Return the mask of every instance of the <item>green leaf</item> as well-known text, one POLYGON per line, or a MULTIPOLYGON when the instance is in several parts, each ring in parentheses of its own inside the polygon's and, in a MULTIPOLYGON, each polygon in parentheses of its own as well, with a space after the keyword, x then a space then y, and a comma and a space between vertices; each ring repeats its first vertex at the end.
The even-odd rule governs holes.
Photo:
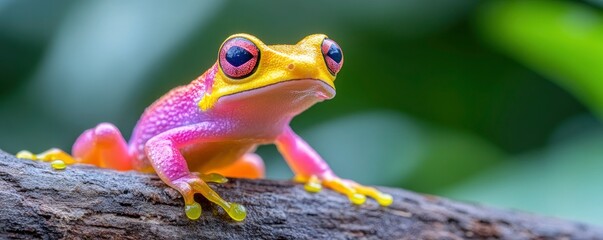
POLYGON ((499 47, 513 58, 549 77, 579 98, 601 117, 603 117, 603 16, 600 11, 582 4, 566 1, 535 0, 531 1, 516 0, 493 1, 482 8, 478 20, 481 29, 487 40, 499 47))

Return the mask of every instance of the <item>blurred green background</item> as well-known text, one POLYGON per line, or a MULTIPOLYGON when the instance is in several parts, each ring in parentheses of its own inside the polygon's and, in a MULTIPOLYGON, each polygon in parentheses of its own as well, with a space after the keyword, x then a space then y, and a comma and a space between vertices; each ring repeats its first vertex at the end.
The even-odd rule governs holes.
MULTIPOLYGON (((326 33, 342 47, 347 60, 336 81, 338 93, 336 99, 318 104, 294 120, 292 125, 332 166, 339 175, 365 183, 407 188, 421 192, 508 208, 518 209, 603 225, 603 1, 504 0, 494 1, 455 0, 347 1, 65 1, 0 0, 0 149, 13 153, 23 149, 41 151, 51 147, 68 148, 82 131, 104 121, 115 123, 127 137, 145 107, 171 88, 188 83, 215 63, 220 43, 231 34, 243 32, 254 34, 268 44, 294 43, 311 33, 326 33)), ((267 162, 268 177, 286 179, 292 175, 272 145, 258 149, 267 162)))

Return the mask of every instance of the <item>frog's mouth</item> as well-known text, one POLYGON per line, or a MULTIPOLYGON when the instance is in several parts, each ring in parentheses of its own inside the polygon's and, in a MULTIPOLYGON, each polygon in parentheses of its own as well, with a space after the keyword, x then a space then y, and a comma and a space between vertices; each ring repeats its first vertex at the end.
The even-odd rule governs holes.
POLYGON ((296 98, 309 98, 314 97, 320 100, 325 100, 333 98, 336 93, 335 89, 324 81, 319 79, 294 79, 271 84, 264 86, 220 97, 219 101, 228 101, 243 98, 249 98, 264 95, 266 94, 275 95, 286 97, 285 95, 289 95, 296 98))
POLYGON ((335 89, 325 81, 320 79, 292 79, 240 92, 223 96, 218 99, 217 104, 224 106, 229 106, 239 108, 268 108, 276 111, 280 109, 284 111, 289 110, 293 112, 300 112, 308 108, 315 103, 333 98, 336 93, 335 89))

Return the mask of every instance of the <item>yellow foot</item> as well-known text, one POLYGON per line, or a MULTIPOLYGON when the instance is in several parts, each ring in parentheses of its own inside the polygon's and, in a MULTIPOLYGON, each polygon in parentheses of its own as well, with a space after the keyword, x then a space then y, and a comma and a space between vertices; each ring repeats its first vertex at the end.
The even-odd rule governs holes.
POLYGON ((65 152, 61 150, 56 148, 52 148, 42 153, 36 155, 26 150, 23 150, 17 153, 15 157, 23 159, 39 160, 47 162, 51 162, 51 165, 54 169, 61 170, 66 168, 66 164, 67 166, 76 162, 74 158, 65 152))
POLYGON ((314 175, 309 177, 297 176, 294 179, 295 181, 305 183, 304 188, 306 191, 314 193, 320 192, 323 186, 331 189, 335 191, 346 195, 353 204, 363 204, 366 200, 366 196, 373 198, 382 206, 388 206, 393 203, 393 199, 391 195, 383 193, 376 189, 371 187, 367 187, 350 180, 341 179, 337 177, 330 177, 321 179, 317 176, 314 175))
POLYGON ((228 202, 223 199, 214 191, 210 187, 206 182, 224 183, 228 180, 221 175, 214 173, 210 174, 197 174, 181 178, 173 182, 172 186, 178 190, 183 196, 185 203, 185 212, 188 218, 192 220, 196 220, 200 217, 202 210, 200 205, 194 201, 194 194, 199 193, 201 194, 210 201, 222 207, 233 220, 238 221, 244 220, 246 216, 246 210, 243 206, 236 203, 228 202))

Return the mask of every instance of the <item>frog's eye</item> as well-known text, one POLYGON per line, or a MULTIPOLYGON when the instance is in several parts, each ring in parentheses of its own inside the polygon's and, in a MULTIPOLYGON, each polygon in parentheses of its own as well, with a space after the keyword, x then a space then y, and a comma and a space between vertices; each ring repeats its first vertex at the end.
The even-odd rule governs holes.
POLYGON ((330 39, 325 38, 322 43, 321 49, 323 57, 327 66, 328 70, 334 75, 338 73, 341 68, 343 64, 343 53, 341 49, 336 42, 330 39))
POLYGON ((252 74, 255 70, 259 62, 260 52, 256 45, 248 39, 240 37, 236 37, 228 40, 221 47, 219 54, 219 63, 222 70, 228 77, 235 79, 242 79, 252 74))

